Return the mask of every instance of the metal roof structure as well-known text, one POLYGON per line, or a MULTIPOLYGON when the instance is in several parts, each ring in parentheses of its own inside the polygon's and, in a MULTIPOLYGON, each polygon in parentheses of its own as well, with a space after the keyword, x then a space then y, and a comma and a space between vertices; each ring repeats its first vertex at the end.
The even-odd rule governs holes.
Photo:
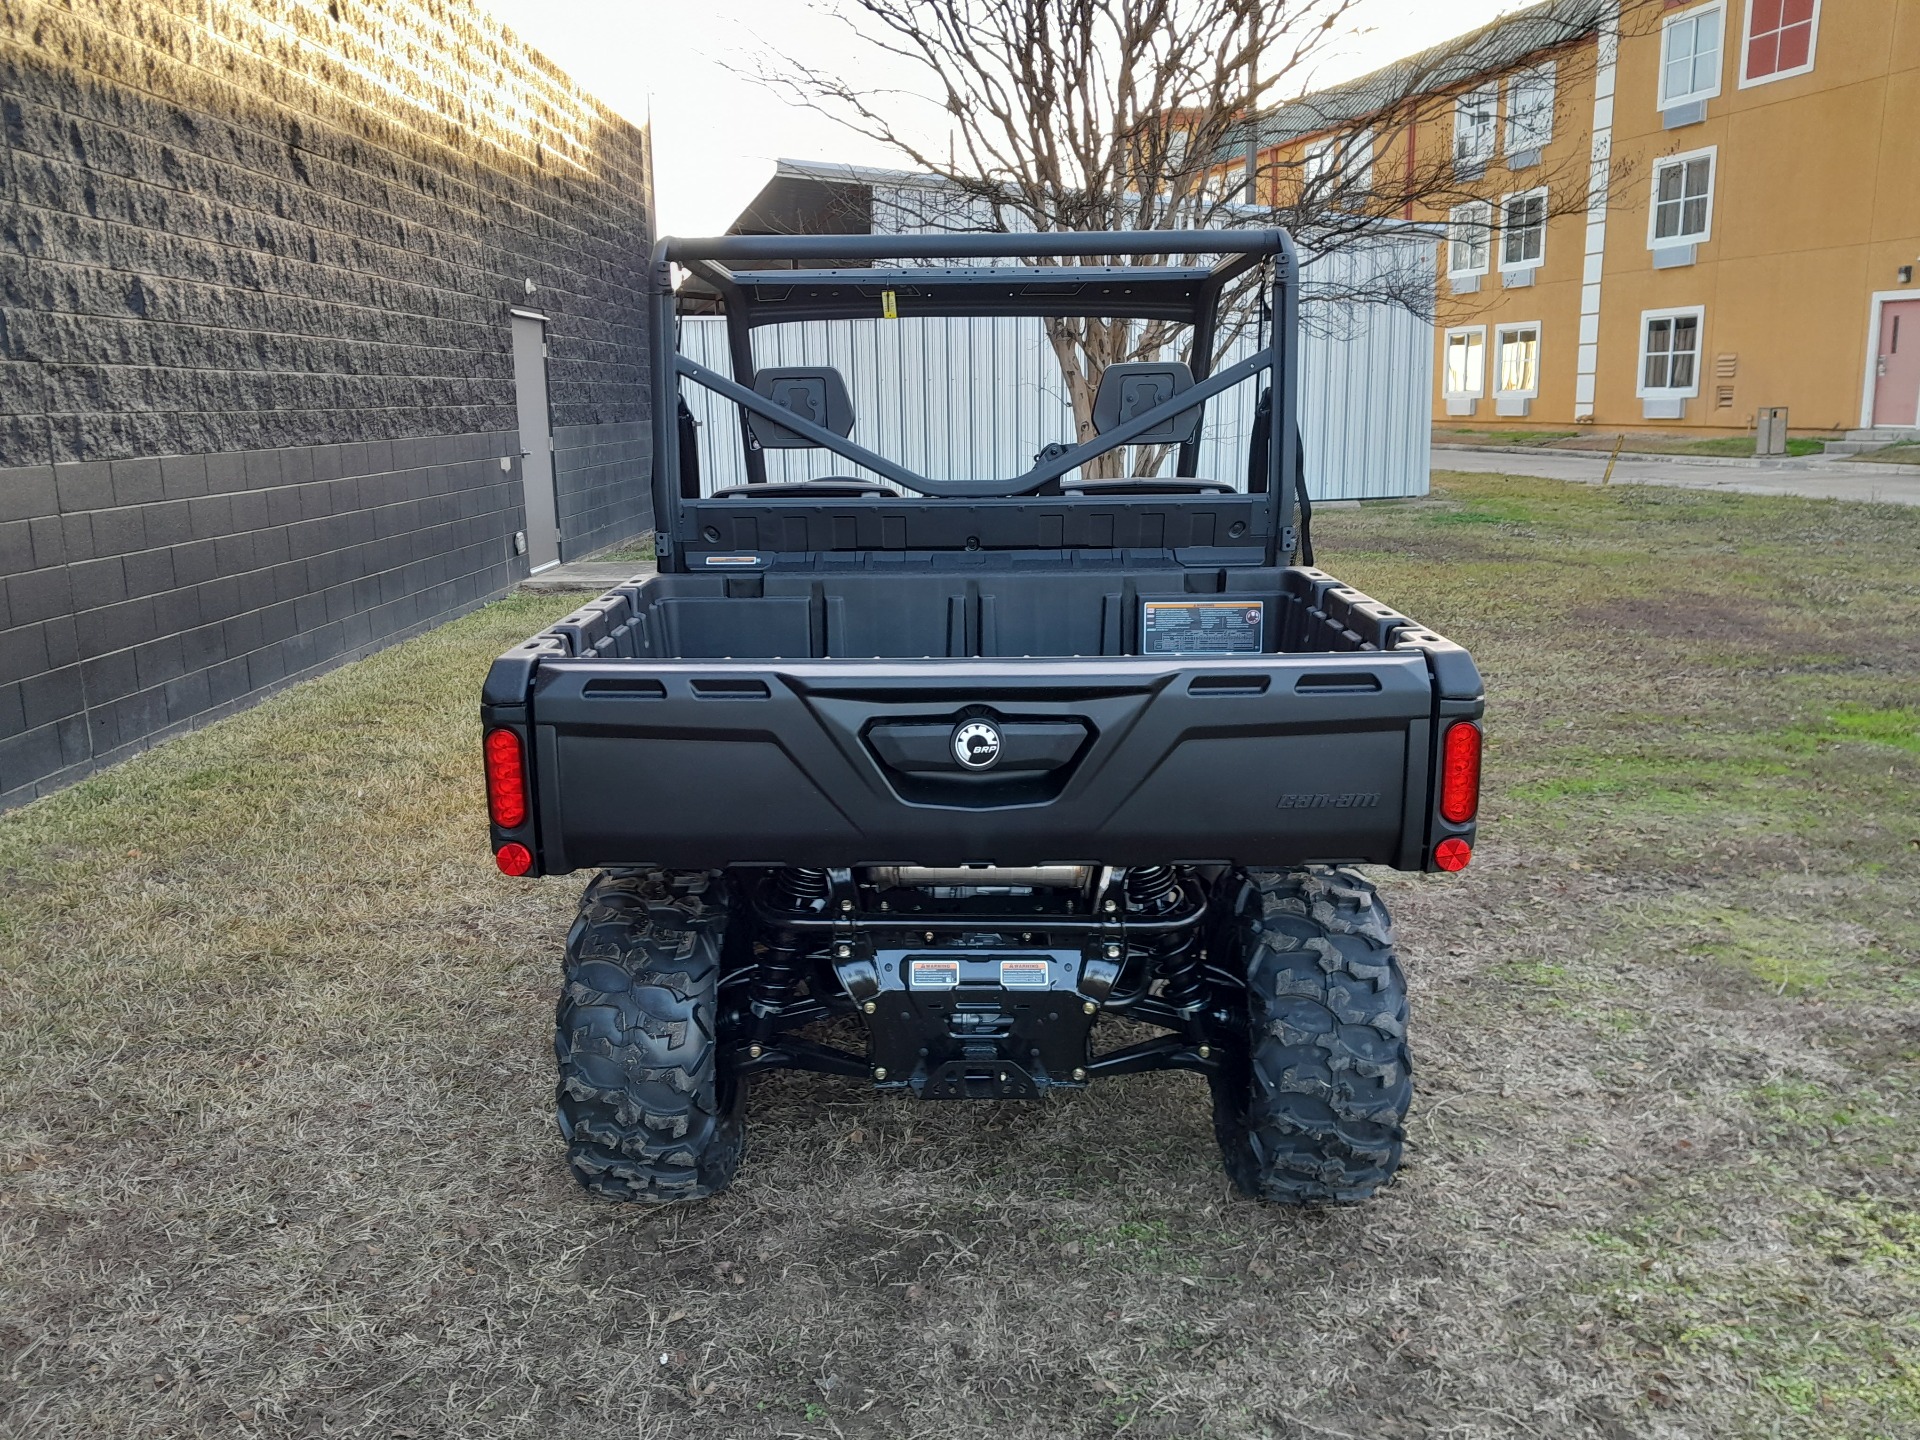
MULTIPOLYGON (((1530 56, 1593 35, 1618 0, 1545 0, 1353 80, 1309 94, 1258 115, 1254 122, 1255 144, 1263 150, 1371 118, 1412 96, 1442 91, 1511 67, 1530 56)), ((1245 154, 1247 139, 1245 129, 1222 145, 1223 161, 1245 154)))

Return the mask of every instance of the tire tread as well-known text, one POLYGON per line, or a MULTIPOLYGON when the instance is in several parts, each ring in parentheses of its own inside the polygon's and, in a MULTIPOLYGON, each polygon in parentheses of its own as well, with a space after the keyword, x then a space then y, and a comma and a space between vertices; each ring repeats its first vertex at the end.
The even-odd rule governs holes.
POLYGON ((1292 1205, 1353 1203, 1369 1198, 1396 1173, 1401 1161, 1413 1070, 1407 1044, 1407 995, 1385 906, 1369 883, 1345 868, 1319 867, 1290 871, 1247 870, 1236 904, 1240 941, 1246 960, 1250 1047, 1245 1070, 1215 1077, 1215 1126, 1228 1175, 1243 1193, 1269 1202, 1292 1205))
POLYGON ((723 1073, 716 1029, 722 941, 728 918, 725 892, 712 876, 646 871, 597 877, 586 889, 567 941, 561 997, 556 1010, 557 1114, 573 1175, 588 1189, 614 1199, 659 1203, 705 1198, 727 1187, 739 1166, 744 1146, 744 1086, 723 1073))

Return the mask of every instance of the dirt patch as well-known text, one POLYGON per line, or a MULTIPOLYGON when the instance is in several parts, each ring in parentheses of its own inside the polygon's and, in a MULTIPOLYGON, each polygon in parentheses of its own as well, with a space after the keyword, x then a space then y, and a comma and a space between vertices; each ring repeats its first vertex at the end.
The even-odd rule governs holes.
POLYGON ((1640 639, 1677 639, 1690 643, 1732 640, 1741 643, 1763 643, 1786 638, 1747 608, 1741 608, 1697 594, 1671 593, 1658 598, 1623 597, 1605 606, 1581 607, 1570 614, 1570 620, 1583 627, 1616 631, 1640 639))

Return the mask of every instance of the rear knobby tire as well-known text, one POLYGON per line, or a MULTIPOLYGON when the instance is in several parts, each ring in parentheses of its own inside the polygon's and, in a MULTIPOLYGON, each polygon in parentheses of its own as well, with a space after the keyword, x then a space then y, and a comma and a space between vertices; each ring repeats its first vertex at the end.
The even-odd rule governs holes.
POLYGON ((1404 978, 1393 951, 1390 919, 1373 886, 1348 870, 1318 867, 1304 871, 1245 871, 1236 901, 1235 931, 1247 979, 1249 1050, 1245 1061, 1212 1077, 1215 1125, 1227 1172, 1241 1193, 1286 1206, 1364 1201, 1394 1176, 1402 1159, 1405 1114, 1411 1098, 1411 1066, 1406 1041, 1408 1009, 1404 978))
POLYGON ((713 1195, 729 1185, 742 1158, 745 1085, 723 1065, 716 1041, 722 941, 729 914, 723 880, 701 873, 648 871, 599 877, 588 886, 567 942, 563 989, 557 1011, 558 1123, 568 1142, 569 1166, 583 1187, 614 1199, 650 1202, 693 1200, 713 1195))

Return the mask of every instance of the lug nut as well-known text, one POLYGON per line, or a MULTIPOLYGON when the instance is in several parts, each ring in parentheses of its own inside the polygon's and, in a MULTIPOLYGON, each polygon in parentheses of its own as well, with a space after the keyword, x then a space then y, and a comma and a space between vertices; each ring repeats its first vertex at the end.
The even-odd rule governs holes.
POLYGON ((1096 1013, 1098 1009, 1096 1002, 1088 1000, 1083 1003, 1083 1014, 1092 1015, 1096 1013))
POLYGON ((1113 899, 1109 898, 1103 902, 1103 910, 1108 913, 1114 913, 1117 909, 1117 902, 1113 899))
POLYGON ((1121 947, 1117 944, 1108 944, 1105 948, 1105 954, 1107 959, 1118 959, 1121 955, 1121 947))
POLYGON ((1076 1067, 1072 1072, 1072 1078, 1076 1081, 1085 1081, 1088 1077, 1088 1073, 1086 1069, 1081 1067, 1076 1067))
POLYGON ((877 1009, 876 1002, 870 1000, 864 1003, 863 1008, 864 1013, 871 1014, 875 1013, 877 1009))
POLYGON ((749 1048, 749 1054, 750 1058, 759 1059, 763 1054, 763 1047, 758 1044, 752 1044, 749 1048))
POLYGON ((1202 1044, 1198 1048, 1198 1054, 1200 1058, 1205 1059, 1210 1058, 1212 1052, 1210 1046, 1202 1044))
POLYGON ((885 1067, 875 1067, 873 1071, 873 1078, 877 1081, 885 1081, 888 1073, 885 1067))
POLYGON ((852 947, 848 944, 843 943, 835 945, 835 954, 836 958, 843 959, 851 958, 852 954, 852 947))
POLYGON ((851 912, 854 908, 854 902, 850 899, 842 899, 839 904, 839 909, 844 913, 851 912))

